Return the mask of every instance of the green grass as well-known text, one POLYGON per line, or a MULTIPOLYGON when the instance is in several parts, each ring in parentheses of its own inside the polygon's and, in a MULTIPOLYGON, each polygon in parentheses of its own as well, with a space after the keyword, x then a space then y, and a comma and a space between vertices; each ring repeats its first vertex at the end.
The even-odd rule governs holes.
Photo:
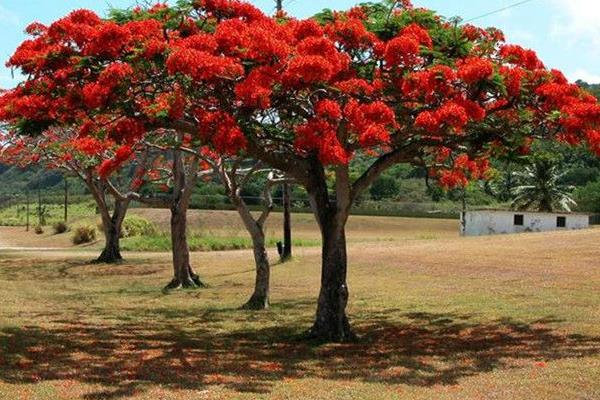
MULTIPOLYGON (((0 209, 0 226, 26 226, 27 214, 26 204, 22 204, 14 204, 9 207, 0 209)), ((92 202, 84 202, 82 203, 70 204, 68 207, 68 214, 69 220, 77 220, 83 218, 88 218, 95 215, 96 205, 92 202)), ((55 204, 44 204, 45 212, 46 225, 52 225, 57 222, 64 221, 64 206, 55 204)), ((31 227, 38 224, 38 212, 37 203, 31 203, 29 213, 31 227)))
MULTIPOLYGON (((204 234, 193 234, 188 237, 188 243, 191 251, 218 251, 248 249, 252 248, 252 242, 249 237, 229 236, 212 236, 204 234)), ((171 239, 169 235, 165 234, 155 234, 157 235, 141 236, 122 239, 121 246, 122 250, 127 251, 157 252, 166 252, 171 250, 171 239)), ((309 247, 320 246, 320 241, 308 239, 297 239, 292 242, 297 247, 309 247)), ((277 239, 268 239, 266 245, 268 247, 276 247, 277 239)))

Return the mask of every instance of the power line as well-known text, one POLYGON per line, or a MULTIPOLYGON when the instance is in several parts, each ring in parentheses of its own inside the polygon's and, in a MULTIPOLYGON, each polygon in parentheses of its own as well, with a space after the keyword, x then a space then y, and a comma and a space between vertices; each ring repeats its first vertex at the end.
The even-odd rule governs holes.
POLYGON ((505 11, 525 4, 533 1, 535 0, 525 0, 518 2, 508 6, 495 10, 479 16, 470 19, 465 21, 465 22, 469 22, 486 17, 505 11))

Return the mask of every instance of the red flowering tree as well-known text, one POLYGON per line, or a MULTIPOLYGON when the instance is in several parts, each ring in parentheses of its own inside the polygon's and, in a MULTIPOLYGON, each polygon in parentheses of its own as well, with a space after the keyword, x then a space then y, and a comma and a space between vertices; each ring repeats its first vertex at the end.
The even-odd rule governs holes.
MULTIPOLYGON (((65 171, 81 180, 90 192, 100 213, 105 239, 105 246, 101 254, 96 261, 102 263, 113 263, 121 261, 120 244, 121 228, 131 200, 112 197, 108 191, 98 172, 100 166, 120 157, 129 157, 129 153, 125 155, 114 154, 119 151, 111 141, 100 141, 91 137, 79 137, 72 129, 51 129, 38 136, 31 136, 21 135, 14 131, 9 131, 0 138, 3 145, 0 155, 0 162, 20 166, 41 165, 48 169, 57 169, 65 171)), ((145 166, 138 164, 131 167, 135 170, 131 176, 125 176, 120 181, 121 185, 131 190, 138 187, 141 181, 140 177, 145 174, 145 166)))
POLYGON ((218 125, 218 129, 207 131, 218 150, 229 152, 243 148, 245 139, 231 117, 221 120, 218 114, 208 113, 219 101, 213 94, 218 86, 234 78, 244 70, 234 59, 217 54, 215 41, 188 18, 181 19, 181 12, 159 4, 148 9, 139 9, 116 16, 114 20, 104 20, 88 10, 78 10, 48 26, 33 23, 26 30, 33 37, 22 43, 7 64, 28 76, 27 80, 1 97, 0 104, 0 119, 10 125, 9 129, 19 134, 35 136, 57 127, 75 129, 77 138, 91 138, 104 142, 114 142, 117 147, 113 158, 104 160, 97 171, 114 196, 123 201, 134 199, 169 207, 172 213, 171 223, 173 247, 174 278, 168 287, 197 286, 202 284, 191 267, 186 235, 187 210, 200 173, 200 158, 183 152, 181 147, 198 148, 203 138, 198 130, 188 134, 177 127, 183 120, 218 125), (163 177, 170 187, 168 196, 142 196, 134 191, 122 193, 110 179, 133 154, 135 149, 151 149, 162 154, 161 171, 167 170, 163 177), (193 68, 193 78, 202 82, 201 90, 194 91, 194 103, 185 98, 191 82, 175 78, 173 70, 181 67, 193 68))
MULTIPOLYGON (((300 21, 285 18, 269 19, 248 13, 248 5, 237 1, 202 0, 194 3, 199 22, 208 14, 216 24, 213 35, 219 53, 237 59, 245 72, 220 88, 220 120, 233 117, 244 134, 247 153, 290 175, 308 191, 323 240, 321 288, 315 322, 310 335, 321 340, 345 341, 354 337, 345 311, 348 298, 345 227, 353 202, 383 171, 397 163, 404 162, 425 166, 447 187, 461 185, 485 175, 489 158, 525 151, 533 138, 560 140, 575 144, 586 143, 600 153, 600 108, 594 98, 566 80, 560 72, 547 70, 533 51, 505 43, 501 32, 448 21, 429 10, 412 8, 407 0, 392 5, 372 4, 343 13, 324 13, 316 19, 300 21), (370 156, 373 163, 356 179, 350 179, 349 164, 358 153, 370 156)), ((172 63, 169 70, 183 75, 201 87, 201 77, 195 68, 200 61, 192 57, 185 62, 172 63)), ((180 128, 193 132, 198 126, 181 124, 180 128)), ((189 92, 188 100, 194 102, 194 92, 189 92)))
POLYGON ((187 212, 190 205, 193 192, 202 177, 211 173, 202 162, 202 156, 200 152, 194 152, 188 149, 184 135, 160 129, 144 135, 145 141, 140 141, 136 147, 141 150, 137 155, 145 167, 145 174, 138 177, 139 183, 129 191, 120 190, 119 185, 115 184, 112 176, 113 168, 123 165, 117 156, 109 161, 110 168, 105 172, 101 172, 101 178, 112 195, 121 201, 128 201, 135 200, 153 207, 166 208, 170 210, 171 216, 170 226, 173 262, 173 278, 164 289, 169 290, 183 288, 196 288, 205 286, 191 264, 189 247, 187 237, 187 212))

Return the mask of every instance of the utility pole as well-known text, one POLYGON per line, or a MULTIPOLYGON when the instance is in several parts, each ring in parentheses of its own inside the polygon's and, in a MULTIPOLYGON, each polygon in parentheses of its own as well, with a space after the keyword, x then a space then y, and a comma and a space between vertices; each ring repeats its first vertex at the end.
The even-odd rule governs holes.
POLYGON ((466 198, 467 194, 466 190, 466 186, 462 186, 462 200, 462 210, 461 214, 462 216, 461 220, 462 230, 463 234, 466 234, 466 222, 467 224, 466 217, 467 205, 466 198))
MULTIPOLYGON (((291 191, 289 183, 284 183, 282 188, 283 194, 283 210, 284 224, 283 228, 284 232, 284 237, 283 250, 281 255, 281 259, 283 262, 291 260, 292 255, 292 247, 291 224, 291 191)), ((276 0, 276 10, 278 13, 283 11, 283 0, 276 0)))
POLYGON ((26 190, 26 231, 28 232, 30 229, 30 192, 28 187, 26 190))
POLYGON ((68 221, 68 184, 67 175, 64 175, 64 219, 65 225, 68 221))
POLYGON ((283 183, 283 203, 284 225, 284 241, 283 250, 281 258, 283 262, 291 260, 292 255, 292 247, 291 224, 291 189, 289 183, 283 183))
POLYGON ((38 226, 42 226, 42 204, 41 191, 41 187, 39 183, 38 184, 38 226))

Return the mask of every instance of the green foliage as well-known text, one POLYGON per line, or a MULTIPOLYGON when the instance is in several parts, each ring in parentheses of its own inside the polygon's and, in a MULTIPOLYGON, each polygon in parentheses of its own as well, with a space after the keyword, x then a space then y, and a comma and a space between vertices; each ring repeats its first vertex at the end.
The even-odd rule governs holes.
POLYGON ((571 211, 571 207, 577 203, 572 199, 571 194, 573 187, 561 184, 564 173, 560 171, 559 167, 553 156, 538 155, 532 159, 532 163, 522 171, 515 173, 518 184, 514 191, 513 207, 522 210, 533 209, 538 211, 551 212, 557 210, 571 211))
POLYGON ((576 84, 585 89, 597 98, 600 99, 600 84, 589 84, 586 82, 581 80, 577 80, 576 84))
MULTIPOLYGON (((249 237, 233 236, 214 236, 193 234, 188 237, 188 243, 191 251, 220 251, 246 249, 252 248, 252 241, 249 237)), ((154 235, 133 237, 124 239, 121 244, 121 249, 127 251, 135 251, 166 252, 171 251, 171 239, 169 235, 165 234, 156 234, 154 235)), ((316 247, 320 245, 320 241, 316 240, 304 240, 294 239, 293 244, 298 247, 316 247)), ((275 248, 277 239, 270 239, 265 246, 275 248)))
POLYGON ((121 233, 121 237, 124 238, 155 235, 157 231, 156 227, 153 223, 146 219, 141 217, 132 215, 133 216, 127 216, 123 222, 121 233))
POLYGON ((399 191, 399 186, 397 180, 391 176, 387 175, 383 175, 373 182, 369 190, 372 199, 377 200, 388 199, 393 198, 398 195, 399 191))
POLYGON ((79 245, 92 242, 96 240, 97 235, 97 231, 95 226, 89 225, 82 225, 75 228, 73 232, 72 241, 75 245, 79 245))
MULTIPOLYGON (((25 226, 27 218, 27 209, 26 204, 22 198, 18 202, 0 209, 0 226, 25 226)), ((69 204, 69 217, 74 220, 90 217, 95 214, 95 204, 89 200, 81 203, 69 204)), ((64 220, 64 206, 60 204, 45 204, 45 215, 46 223, 51 225, 64 220)), ((37 223, 37 204, 31 202, 29 213, 31 223, 37 223)))
POLYGON ((577 210, 580 211, 587 212, 600 213, 600 181, 589 182, 589 183, 582 187, 577 188, 574 193, 574 198, 578 205, 577 210))

